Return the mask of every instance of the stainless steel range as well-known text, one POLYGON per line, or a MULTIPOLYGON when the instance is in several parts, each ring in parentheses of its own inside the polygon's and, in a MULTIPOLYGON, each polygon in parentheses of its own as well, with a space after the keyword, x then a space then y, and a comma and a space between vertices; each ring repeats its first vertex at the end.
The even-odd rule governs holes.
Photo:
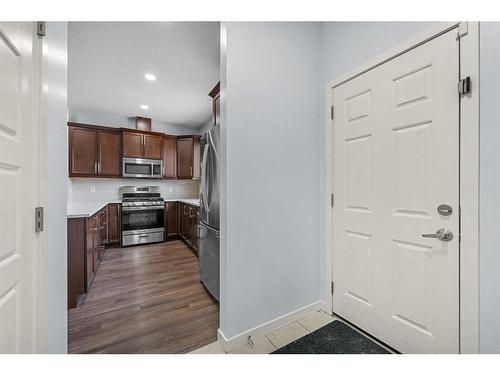
POLYGON ((165 227, 164 223, 165 217, 165 205, 164 200, 161 196, 158 186, 125 186, 121 188, 122 202, 122 246, 127 246, 160 242, 164 242, 165 227))

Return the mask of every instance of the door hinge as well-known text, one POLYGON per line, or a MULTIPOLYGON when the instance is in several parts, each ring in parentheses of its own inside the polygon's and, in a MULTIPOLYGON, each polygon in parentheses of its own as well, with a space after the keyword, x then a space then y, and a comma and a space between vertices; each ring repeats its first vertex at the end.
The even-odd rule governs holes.
POLYGON ((36 207, 35 210, 35 232, 39 232, 43 231, 44 227, 44 208, 42 207, 36 207))
POLYGON ((331 106, 331 114, 330 115, 332 116, 330 116, 333 121, 334 115, 334 106, 331 106))
POLYGON ((46 22, 42 21, 38 21, 40 22, 37 22, 37 35, 42 37, 46 35, 46 22))
POLYGON ((332 280, 331 285, 331 295, 335 294, 334 293, 334 283, 332 280))
POLYGON ((334 194, 331 194, 331 207, 334 207, 334 194))
POLYGON ((466 77, 466 78, 459 80, 458 85, 458 92, 460 96, 470 94, 471 90, 471 81, 470 77, 466 77))

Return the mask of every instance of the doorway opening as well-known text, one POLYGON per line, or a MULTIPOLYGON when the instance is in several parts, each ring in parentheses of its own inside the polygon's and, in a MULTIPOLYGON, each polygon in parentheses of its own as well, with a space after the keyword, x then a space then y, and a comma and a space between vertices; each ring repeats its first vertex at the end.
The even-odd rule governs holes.
POLYGON ((68 353, 186 353, 216 341, 219 324, 219 248, 217 160, 219 117, 219 22, 68 22, 68 187, 68 353))

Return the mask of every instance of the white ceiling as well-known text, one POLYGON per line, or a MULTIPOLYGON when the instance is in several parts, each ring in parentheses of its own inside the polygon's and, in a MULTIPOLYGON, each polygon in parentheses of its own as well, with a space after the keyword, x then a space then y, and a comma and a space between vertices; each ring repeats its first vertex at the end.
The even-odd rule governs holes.
POLYGON ((219 80, 219 23, 215 22, 69 22, 68 41, 68 104, 71 110, 106 112, 127 117, 142 116, 166 123, 197 128, 210 119, 212 109, 208 94, 219 80), (156 81, 150 82, 143 77, 146 72, 156 75, 156 81), (150 110, 141 110, 140 104, 147 104, 150 110))

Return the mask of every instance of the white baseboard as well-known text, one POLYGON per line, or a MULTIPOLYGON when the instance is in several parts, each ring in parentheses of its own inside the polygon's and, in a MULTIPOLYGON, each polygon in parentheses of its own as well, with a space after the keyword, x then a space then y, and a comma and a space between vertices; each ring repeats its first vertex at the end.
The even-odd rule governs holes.
POLYGON ((276 329, 300 319, 309 314, 319 310, 326 311, 326 306, 324 300, 320 300, 313 303, 281 316, 260 325, 259 325, 233 337, 227 338, 219 327, 217 333, 218 341, 224 350, 228 352, 242 346, 247 343, 248 336, 251 336, 253 340, 257 339, 275 330, 276 329))

